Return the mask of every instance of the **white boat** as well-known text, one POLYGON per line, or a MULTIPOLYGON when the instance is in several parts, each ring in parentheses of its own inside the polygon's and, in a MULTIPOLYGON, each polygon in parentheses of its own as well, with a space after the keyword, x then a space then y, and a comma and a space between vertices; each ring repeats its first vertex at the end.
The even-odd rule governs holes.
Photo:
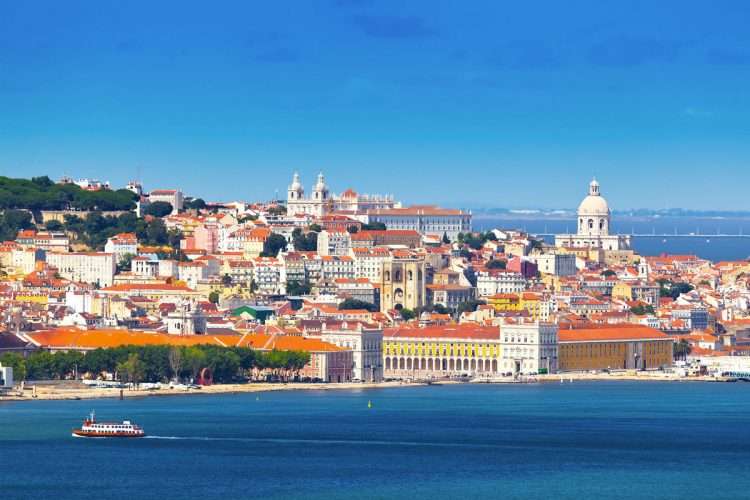
POLYGON ((73 429, 72 434, 73 437, 89 438, 116 438, 125 437, 129 438, 144 437, 145 433, 143 429, 127 420, 120 423, 106 422, 97 422, 95 418, 95 414, 93 410, 90 415, 84 421, 80 429, 73 429))

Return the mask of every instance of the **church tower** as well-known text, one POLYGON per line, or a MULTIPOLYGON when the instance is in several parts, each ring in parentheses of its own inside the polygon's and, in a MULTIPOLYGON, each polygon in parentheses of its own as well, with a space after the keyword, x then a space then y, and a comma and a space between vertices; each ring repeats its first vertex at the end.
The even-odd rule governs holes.
POLYGON ((313 196, 313 200, 321 202, 328 200, 329 196, 329 191, 325 183, 324 177, 322 172, 318 174, 317 182, 314 187, 313 196))
POLYGON ((304 196, 304 189, 300 181, 299 173, 295 172, 293 176, 293 180, 291 184, 288 188, 288 193, 287 202, 296 202, 302 200, 304 196))

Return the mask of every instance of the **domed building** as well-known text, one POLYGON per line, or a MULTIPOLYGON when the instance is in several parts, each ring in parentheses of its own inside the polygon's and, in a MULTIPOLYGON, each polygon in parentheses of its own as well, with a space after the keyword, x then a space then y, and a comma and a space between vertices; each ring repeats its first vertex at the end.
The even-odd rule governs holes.
POLYGON ((599 183, 594 179, 589 185, 589 193, 579 205, 577 213, 577 234, 573 235, 562 234, 555 237, 555 246, 560 247, 587 248, 598 248, 606 250, 630 250, 630 237, 625 235, 610 235, 609 231, 611 219, 611 214, 607 200, 601 196, 599 183))

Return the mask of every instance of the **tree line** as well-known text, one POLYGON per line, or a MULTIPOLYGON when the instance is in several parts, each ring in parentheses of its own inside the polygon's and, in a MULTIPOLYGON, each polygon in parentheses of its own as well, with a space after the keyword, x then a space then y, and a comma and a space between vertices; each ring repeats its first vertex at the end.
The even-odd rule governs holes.
POLYGON ((59 352, 35 351, 25 358, 17 353, 6 353, 0 356, 0 364, 13 367, 15 380, 40 380, 85 378, 92 379, 103 379, 109 374, 124 382, 166 382, 172 380, 195 380, 205 367, 211 371, 214 382, 225 383, 249 378, 256 380, 269 375, 279 379, 287 380, 298 375, 300 370, 310 361, 310 353, 298 351, 259 351, 242 347, 225 347, 208 345, 184 346, 136 346, 130 345, 111 348, 101 348, 84 353, 76 351, 59 352))
POLYGON ((87 191, 74 184, 56 184, 46 176, 29 179, 17 179, 0 176, 0 209, 53 210, 95 210, 110 211, 131 210, 135 208, 136 194, 126 189, 114 190, 87 191))
POLYGON ((108 238, 120 233, 134 233, 142 244, 161 246, 168 245, 178 249, 181 235, 177 230, 168 230, 162 220, 157 218, 140 218, 130 212, 122 214, 118 216, 104 215, 100 212, 91 212, 84 218, 76 215, 66 214, 62 223, 56 220, 48 221, 45 225, 46 229, 53 231, 63 231, 73 234, 76 240, 95 250, 102 250, 108 238))

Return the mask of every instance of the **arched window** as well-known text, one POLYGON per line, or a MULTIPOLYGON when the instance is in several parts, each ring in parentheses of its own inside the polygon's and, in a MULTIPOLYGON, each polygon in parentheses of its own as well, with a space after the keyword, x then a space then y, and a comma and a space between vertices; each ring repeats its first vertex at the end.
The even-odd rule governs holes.
POLYGON ((414 280, 413 279, 413 273, 410 269, 407 273, 408 279, 410 281, 414 280))
POLYGON ((604 229, 604 219, 600 219, 599 224, 599 229, 602 230, 604 229))
POLYGON ((401 281, 401 274, 400 270, 396 270, 395 273, 394 277, 394 281, 401 281))
POLYGON ((391 277, 391 275, 390 271, 385 271, 385 279, 386 281, 390 281, 391 277))
POLYGON ((589 219, 588 221, 589 229, 593 229, 594 225, 594 223, 593 219, 589 219))

